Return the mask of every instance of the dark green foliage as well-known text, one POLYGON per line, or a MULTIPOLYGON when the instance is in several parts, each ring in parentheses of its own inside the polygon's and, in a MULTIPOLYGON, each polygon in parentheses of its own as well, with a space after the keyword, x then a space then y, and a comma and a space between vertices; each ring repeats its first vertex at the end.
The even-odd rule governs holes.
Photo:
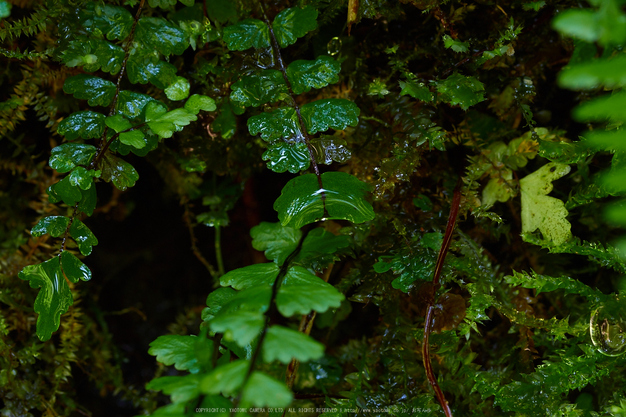
POLYGON ((419 1, 386 2, 173 0, 10 3, 0 0, 0 54, 8 58, 0 79, 0 392, 2 415, 109 415, 200 416, 204 409, 219 410, 210 415, 326 415, 443 415, 423 364, 428 361, 455 416, 595 416, 624 414, 626 240, 618 227, 626 226, 624 133, 626 13, 618 0, 555 3, 514 1, 507 4, 419 1), (439 286, 431 284, 455 186, 463 196, 439 286), (427 305, 434 306, 429 358, 422 357, 427 305), (132 312, 146 313, 144 326, 130 320, 116 327, 114 317, 132 312), (120 412, 94 406, 100 397, 131 408, 120 412), (136 352, 147 350, 160 364, 156 372, 136 352), (160 236, 165 255, 153 253, 150 244, 160 236), (183 306, 191 307, 175 321, 170 312, 183 306), (123 300, 124 287, 139 301, 123 300), (136 345, 129 345, 123 332, 133 333, 136 345), (119 221, 127 231, 108 233, 119 221), (176 207, 163 216, 160 207, 176 207), (303 408, 326 409, 306 414, 303 408))

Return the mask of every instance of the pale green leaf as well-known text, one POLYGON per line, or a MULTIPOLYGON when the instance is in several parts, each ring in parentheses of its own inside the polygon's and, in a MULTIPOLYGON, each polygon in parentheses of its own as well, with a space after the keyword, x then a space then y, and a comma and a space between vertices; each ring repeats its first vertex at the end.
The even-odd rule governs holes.
POLYGON ((242 404, 251 405, 258 407, 272 407, 283 408, 288 406, 293 400, 293 394, 285 384, 258 371, 254 371, 243 390, 242 399, 242 404))
POLYGON ((151 343, 148 352, 151 355, 156 356, 156 360, 168 366, 173 365, 178 370, 186 370, 192 373, 198 373, 201 369, 196 353, 197 345, 200 343, 203 349, 210 351, 213 349, 213 342, 205 338, 199 338, 195 336, 173 335, 164 335, 159 337, 151 343))
POLYGON ((295 250, 302 236, 302 232, 298 229, 291 227, 283 226, 279 223, 273 223, 264 222, 252 228, 250 233, 252 238, 252 245, 254 249, 265 252, 265 256, 269 259, 274 261, 280 267, 289 255, 295 250))
POLYGON ((207 111, 215 111, 217 107, 215 102, 212 98, 203 95, 193 94, 186 102, 184 106, 187 110, 194 114, 198 114, 200 110, 207 111))
POLYGON ((290 317, 296 314, 300 314, 304 315, 308 314, 313 310, 317 312, 322 313, 331 308, 338 308, 345 297, 331 285, 327 283, 304 268, 299 266, 295 266, 288 271, 283 282, 278 291, 276 300, 277 308, 283 316, 290 317))
POLYGON ((165 376, 154 379, 147 384, 146 385, 146 389, 157 391, 162 391, 163 393, 171 396, 171 400, 175 403, 188 401, 198 397, 200 393, 200 387, 201 376, 196 374, 191 374, 183 376, 165 376))
POLYGON ((248 360, 240 359, 217 367, 203 377, 200 383, 200 391, 204 394, 223 394, 227 396, 232 396, 236 394, 244 382, 246 374, 250 365, 248 360))
POLYGON ((324 345, 314 340, 310 337, 302 333, 282 326, 274 325, 268 329, 262 348, 263 360, 268 363, 277 360, 285 364, 289 364, 293 358, 301 362, 322 358, 324 351, 324 345))
POLYGON ((190 86, 189 82, 186 78, 182 77, 177 77, 172 84, 169 85, 164 91, 168 99, 174 101, 178 101, 186 99, 189 95, 190 86))

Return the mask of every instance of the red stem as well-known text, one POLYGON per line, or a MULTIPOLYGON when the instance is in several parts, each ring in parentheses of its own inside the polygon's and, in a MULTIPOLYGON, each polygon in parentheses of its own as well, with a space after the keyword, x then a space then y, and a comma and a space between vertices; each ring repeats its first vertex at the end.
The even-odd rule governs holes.
POLYGON ((454 229, 460 206, 461 194, 461 180, 459 179, 455 188, 446 230, 435 268, 433 278, 433 297, 429 300, 426 315, 422 348, 423 361, 428 380, 435 392, 436 396, 444 411, 446 417, 452 417, 452 413, 448 403, 438 384, 431 364, 429 344, 429 338, 432 327, 434 304, 434 295, 439 285, 439 279, 443 266, 446 255, 448 251, 454 229))

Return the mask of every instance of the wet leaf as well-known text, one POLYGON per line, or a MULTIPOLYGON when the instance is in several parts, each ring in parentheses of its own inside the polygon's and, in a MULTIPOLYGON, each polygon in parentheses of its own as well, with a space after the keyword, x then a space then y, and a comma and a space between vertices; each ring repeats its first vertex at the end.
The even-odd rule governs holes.
POLYGON ((198 114, 200 110, 207 111, 215 111, 217 107, 216 106, 215 101, 211 98, 203 95, 193 94, 186 102, 184 106, 187 110, 194 114, 198 114))
POLYGON ((249 118, 247 123, 251 135, 256 135, 260 133, 262 138, 266 141, 270 142, 279 139, 299 139, 303 140, 303 136, 300 130, 298 119, 295 109, 291 107, 281 107, 271 112, 265 112, 249 118))
POLYGON ((130 122, 123 116, 118 114, 113 116, 106 117, 105 122, 106 126, 112 129, 118 133, 125 130, 130 129, 132 126, 130 122))
POLYGON ((268 168, 276 172, 281 173, 287 171, 293 173, 297 173, 308 168, 310 164, 310 156, 306 144, 301 142, 292 144, 281 141, 277 141, 269 146, 267 150, 263 153, 262 158, 264 161, 268 161, 268 168))
POLYGON ((547 196, 553 189, 552 181, 560 178, 569 173, 572 168, 568 165, 552 162, 545 165, 533 173, 520 180, 520 185, 522 208, 522 233, 533 233, 538 227, 546 240, 551 241, 556 245, 562 244, 571 238, 571 225, 566 219, 568 212, 563 202, 556 198, 547 196))
POLYGON ((414 81, 409 81, 405 82, 403 81, 399 81, 399 84, 402 89, 400 95, 409 95, 414 98, 421 101, 426 102, 431 102, 434 100, 434 96, 430 89, 422 83, 418 83, 414 81))
POLYGON ((139 19, 136 31, 135 40, 144 44, 149 49, 155 50, 168 57, 171 54, 180 55, 189 47, 188 37, 185 32, 164 19, 152 17, 143 17, 139 19))
POLYGON ((288 66, 287 71, 288 78, 291 84, 294 94, 300 94, 310 91, 311 88, 322 88, 330 84, 338 82, 338 75, 341 69, 341 64, 333 58, 326 55, 321 55, 315 61, 303 60, 294 61, 288 66))
POLYGON ((73 303, 73 299, 72 294, 63 275, 60 264, 60 257, 55 257, 40 264, 25 266, 18 275, 19 279, 28 280, 31 288, 41 288, 34 303, 34 310, 39 315, 37 319, 37 335, 41 341, 49 340, 53 332, 59 329, 60 321, 60 316, 66 312, 73 303))
POLYGON ((235 51, 242 51, 253 47, 258 49, 270 47, 270 42, 269 29, 265 23, 260 20, 254 19, 245 19, 235 24, 224 28, 222 39, 226 42, 228 49, 235 51))
POLYGON ((102 161, 101 171, 102 173, 101 178, 107 182, 111 182, 121 191, 123 191, 130 187, 134 186, 139 177, 137 172, 132 165, 114 155, 107 153, 102 161))
POLYGON ((155 103, 160 103, 160 102, 147 95, 125 90, 121 90, 116 107, 116 110, 128 118, 133 119, 140 116, 147 104, 151 102, 155 103))
POLYGON ((97 198, 96 187, 92 187, 87 190, 81 190, 82 197, 78 205, 78 210, 90 216, 92 215, 96 207, 97 202, 97 198))
POLYGON ((80 280, 85 281, 89 281, 92 277, 92 273, 90 269, 81 261, 74 255, 66 250, 61 253, 60 259, 60 263, 62 270, 65 275, 71 282, 75 283, 80 280))
POLYGON ((175 82, 177 77, 176 72, 176 67, 170 63, 160 60, 153 54, 149 54, 143 55, 139 52, 133 51, 129 57, 127 64, 127 73, 129 81, 134 84, 138 83, 145 84, 149 81, 158 88, 164 89, 174 82, 175 82))
POLYGON ((477 79, 470 76, 465 76, 455 73, 444 80, 437 82, 437 90, 441 95, 442 100, 452 105, 458 105, 464 110, 484 100, 484 85, 477 79))
POLYGON ((323 190, 319 189, 317 178, 314 174, 307 174, 291 179, 283 189, 280 197, 275 201, 274 208, 278 213, 279 219, 283 225, 299 228, 305 225, 319 220, 323 217, 346 220, 356 223, 360 223, 374 219, 374 212, 372 206, 364 199, 368 189, 367 185, 347 173, 339 172, 328 172, 321 175, 323 190), (325 206, 328 216, 324 212, 325 206))
POLYGON ((325 164, 330 165, 334 162, 345 163, 351 156, 350 150, 345 146, 346 142, 345 140, 335 136, 324 135, 320 138, 311 140, 311 144, 313 148, 316 162, 319 164, 325 164))
POLYGON ((203 394, 222 394, 228 396, 235 395, 244 382, 246 374, 250 365, 248 360, 240 359, 217 367, 203 377, 200 383, 200 389, 203 394))
POLYGON ((73 221, 69 231, 70 236, 75 240, 82 255, 87 256, 92 253, 92 246, 98 245, 98 240, 88 227, 81 221, 75 218, 73 221))
POLYGON ((324 99, 305 104, 302 108, 301 113, 309 134, 314 134, 321 131, 325 131, 331 128, 337 130, 342 130, 349 126, 353 127, 357 125, 360 112, 359 108, 351 100, 333 98, 329 99, 324 99))
POLYGON ((79 14, 79 18, 83 27, 94 36, 99 37, 103 36, 110 40, 122 40, 129 36, 134 20, 133 16, 123 7, 103 4, 91 3, 86 3, 85 7, 81 8, 79 14))
POLYGON ((59 237, 63 235, 67 229, 69 222, 69 218, 64 216, 48 216, 41 219, 31 230, 31 235, 35 237, 41 236, 47 233, 54 237, 59 237))
POLYGON ((183 376, 167 376, 156 378, 146 384, 146 389, 163 392, 163 393, 171 396, 171 399, 173 403, 189 401, 199 396, 200 391, 199 387, 201 379, 201 376, 196 374, 190 374, 183 376))
POLYGON ((310 6, 302 8, 295 7, 286 9, 280 12, 275 18, 272 25, 275 35, 280 46, 284 48, 296 42, 298 38, 317 28, 317 24, 316 20, 319 12, 314 8, 310 6))
POLYGON ((79 99, 87 99, 90 106, 108 106, 111 102, 115 94, 116 89, 115 85, 111 82, 98 77, 83 74, 79 74, 74 76, 67 78, 64 84, 63 89, 65 93, 72 94, 79 99))
POLYGON ((213 347, 213 341, 205 338, 204 339, 194 336, 172 335, 160 336, 151 343, 148 352, 151 355, 156 356, 156 360, 168 366, 173 365, 178 370, 186 370, 193 374, 202 370, 196 354, 197 345, 201 342, 203 350, 212 351, 213 347))
POLYGON ((189 82, 186 78, 182 77, 177 77, 172 84, 169 85, 164 91, 168 99, 174 101, 178 101, 186 99, 189 95, 190 86, 189 82))
POLYGON ((304 268, 299 266, 295 266, 288 271, 283 282, 278 291, 276 299, 276 304, 279 311, 284 317, 290 317, 296 314, 308 314, 312 311, 322 313, 331 308, 338 308, 345 297, 331 285, 327 283, 304 268))
POLYGON ((314 340, 308 336, 295 330, 280 326, 274 325, 268 329, 262 348, 263 360, 268 363, 278 360, 284 364, 288 364, 294 358, 302 362, 318 359, 323 356, 324 350, 324 345, 314 340))
POLYGON ((55 203, 62 201, 69 206, 73 206, 82 199, 82 195, 81 191, 78 187, 73 185, 70 181, 70 177, 66 176, 66 177, 54 184, 48 188, 47 192, 49 196, 49 202, 55 203))
POLYGON ((94 182, 94 178, 99 178, 102 172, 98 170, 87 170, 86 168, 79 166, 72 171, 69 176, 69 181, 71 185, 78 187, 82 190, 89 190, 94 182))
POLYGON ((140 130, 134 130, 127 132, 121 133, 118 138, 121 143, 132 147, 137 149, 141 149, 145 147, 148 143, 143 132, 140 130))
POLYGON ((233 84, 231 88, 230 100, 244 107, 257 107, 263 104, 280 100, 282 96, 288 94, 288 90, 281 72, 277 70, 270 69, 266 69, 255 75, 245 76, 239 81, 233 84))
POLYGON ((331 262, 340 259, 339 255, 342 249, 350 247, 351 241, 350 237, 343 235, 335 235, 321 228, 317 228, 308 233, 303 243, 300 251, 293 261, 308 268, 312 268, 315 270, 320 270, 328 266, 331 262))
POLYGON ((62 62, 69 67, 82 67, 85 72, 94 72, 100 70, 113 74, 117 74, 120 70, 124 59, 124 50, 119 46, 103 40, 80 37, 77 39, 70 41, 68 47, 62 51, 62 62))
POLYGON ((74 140, 80 137, 81 138, 86 139, 99 138, 104 133, 105 117, 103 114, 91 111, 82 111, 80 112, 75 112, 60 122, 57 129, 57 133, 64 136, 69 140, 74 140))
POLYGON ((51 167, 61 173, 69 172, 77 166, 82 165, 88 165, 95 154, 97 150, 95 146, 86 144, 72 143, 65 143, 52 149, 49 163, 51 167))
POLYGON ((250 232, 252 239, 252 244, 253 248, 260 251, 264 251, 266 258, 274 261, 280 267, 289 255, 295 250, 302 236, 302 232, 298 229, 283 226, 279 223, 274 223, 262 222, 257 226, 253 227, 250 232))

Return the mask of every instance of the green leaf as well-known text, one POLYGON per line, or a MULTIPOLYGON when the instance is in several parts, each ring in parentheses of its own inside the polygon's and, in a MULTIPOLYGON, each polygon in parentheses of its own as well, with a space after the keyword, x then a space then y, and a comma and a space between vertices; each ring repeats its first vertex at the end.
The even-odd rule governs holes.
POLYGON ((319 189, 317 178, 314 174, 307 174, 291 179, 283 189, 281 195, 274 203, 274 208, 278 213, 282 225, 298 228, 319 220, 323 217, 346 220, 356 223, 360 223, 374 219, 374 212, 372 206, 364 199, 369 186, 353 176, 342 172, 327 172, 321 175, 323 190, 319 189))
POLYGON ((449 49, 451 48, 454 52, 461 53, 468 52, 469 50, 469 43, 467 42, 461 42, 457 40, 450 37, 450 36, 446 34, 443 36, 444 44, 445 48, 449 49))
POLYGON ((117 74, 120 70, 125 56, 123 48, 107 41, 90 38, 78 37, 80 38, 70 41, 68 46, 63 50, 61 59, 64 64, 69 67, 81 66, 85 72, 92 72, 100 70, 113 74, 117 74))
POLYGON ((190 374, 183 376, 167 376, 156 378, 146 384, 146 389, 157 391, 162 391, 163 393, 171 396, 171 400, 175 403, 188 401, 197 398, 200 393, 200 387, 201 376, 196 374, 190 374))
POLYGON ((259 263, 240 268, 230 271, 222 276, 219 283, 223 286, 230 286, 238 290, 242 290, 261 285, 270 285, 274 283, 279 271, 279 267, 274 263, 259 263))
POLYGON ((6 0, 2 0, 1 2, 0 0, 0 19, 3 19, 9 17, 11 13, 12 4, 7 2, 6 0))
POLYGON ((226 43, 228 48, 233 51, 242 51, 253 47, 259 49, 270 47, 270 43, 269 28, 263 21, 255 19, 245 19, 235 24, 224 28, 222 38, 226 43))
POLYGON ((561 200, 547 196, 553 189, 552 181, 560 178, 569 173, 572 168, 568 165, 552 162, 545 165, 533 173, 520 180, 520 185, 522 209, 521 213, 522 223, 522 233, 533 233, 538 227, 545 239, 551 241, 556 245, 562 244, 571 238, 571 225, 566 219, 568 212, 561 200))
POLYGON ((177 77, 176 73, 177 71, 175 66, 167 62, 160 60, 153 54, 143 55, 135 50, 132 51, 127 62, 127 72, 129 81, 134 84, 139 83, 143 84, 150 82, 158 88, 164 89, 174 82, 177 77))
POLYGON ((102 173, 101 177, 104 181, 113 183, 115 187, 124 192, 128 187, 133 187, 139 177, 139 175, 132 165, 114 155, 107 153, 103 159, 101 169, 102 173))
POLYGON ((229 287, 220 287, 209 294, 206 301, 207 307, 203 313, 203 320, 209 320, 222 309, 222 307, 228 303, 238 292, 229 287))
POLYGON ((155 50, 168 57, 171 54, 180 55, 189 47, 188 37, 183 31, 164 19, 152 17, 143 17, 139 19, 136 31, 135 40, 144 44, 150 50, 155 50))
POLYGON ((256 370, 251 376, 243 391, 241 404, 249 404, 258 407, 274 407, 283 408, 288 406, 293 400, 293 394, 285 384, 256 370))
POLYGON ((591 62, 581 63, 562 70, 558 75, 558 83, 562 88, 577 89, 594 89, 601 86, 610 89, 626 86, 626 56, 621 55, 608 59, 596 59, 591 62))
POLYGON ((65 173, 70 171, 80 165, 88 165, 95 154, 97 150, 95 146, 86 144, 72 143, 66 143, 52 148, 49 165, 60 173, 65 173))
POLYGON ((140 130, 135 130, 119 134, 119 141, 123 144, 130 146, 137 149, 141 149, 145 147, 148 143, 143 132, 140 130))
POLYGON ((118 133, 132 128, 132 124, 123 116, 118 114, 113 116, 106 117, 105 122, 106 126, 112 129, 118 133))
POLYGON ((96 207, 97 202, 97 198, 96 187, 92 187, 87 190, 80 190, 82 197, 78 205, 78 210, 90 216, 91 216, 96 207))
POLYGON ((301 113, 309 134, 314 134, 321 131, 325 131, 331 128, 337 130, 343 130, 348 126, 355 127, 358 123, 358 118, 360 111, 354 102, 344 99, 331 98, 319 100, 309 103, 302 106, 301 113))
POLYGON ((160 8, 165 9, 169 9, 176 4, 177 0, 148 0, 150 7, 155 8, 159 7, 160 8))
POLYGON ((573 112, 574 118, 580 121, 596 121, 601 122, 609 120, 620 122, 626 121, 626 116, 623 111, 626 105, 626 92, 621 91, 611 95, 605 95, 587 102, 575 108, 573 112))
POLYGON ((405 81, 399 81, 399 84, 402 89, 400 95, 409 95, 414 98, 421 101, 426 102, 431 102, 434 100, 434 96, 430 89, 422 83, 417 83, 413 81, 403 82, 405 81))
POLYGON ((102 172, 98 170, 87 170, 86 168, 79 166, 72 171, 69 176, 69 181, 71 185, 78 187, 83 190, 87 190, 91 188, 91 187, 94 182, 94 178, 99 178, 102 172))
POLYGON ((98 245, 98 241, 89 228, 81 221, 75 218, 73 221, 69 231, 70 236, 75 240, 81 253, 85 256, 88 256, 92 251, 92 246, 98 245))
POLYGON ((189 125, 191 121, 197 120, 197 116, 185 108, 179 108, 157 116, 157 113, 152 113, 152 103, 147 106, 146 117, 147 124, 154 133, 163 138, 170 138, 174 132, 182 131, 183 127, 189 125))
POLYGON ((195 336, 171 335, 160 336, 151 343, 148 352, 151 355, 156 356, 156 360, 168 366, 173 365, 178 370, 186 370, 192 373, 197 373, 201 370, 201 366, 198 360, 196 352, 197 346, 200 342, 202 349, 210 352, 213 348, 213 342, 205 338, 199 338, 195 336))
POLYGON ((75 112, 60 122, 57 129, 57 133, 64 136, 69 140, 74 140, 80 137, 86 139, 98 138, 101 137, 104 131, 105 122, 105 117, 103 114, 91 111, 82 111, 80 112, 75 112))
POLYGON ((310 267, 316 270, 324 269, 330 263, 340 258, 337 255, 341 249, 347 248, 351 242, 350 238, 345 235, 341 235, 337 236, 321 228, 317 228, 309 233, 305 239, 300 251, 293 261, 298 263, 306 267, 310 267))
POLYGON ((577 280, 569 277, 554 277, 538 274, 533 271, 529 273, 525 271, 519 272, 513 270, 513 275, 504 276, 505 281, 509 284, 531 289, 537 289, 537 294, 544 292, 549 292, 561 289, 570 294, 577 294, 585 297, 594 304, 600 303, 608 297, 600 291, 592 288, 577 280))
POLYGON ((234 342, 241 347, 247 346, 258 336, 262 329, 265 322, 263 314, 259 312, 239 310, 226 313, 220 313, 213 318, 210 322, 211 331, 223 333, 225 340, 234 342))
POLYGON ((79 9, 79 16, 82 26, 95 37, 100 37, 104 36, 110 40, 122 40, 129 36, 134 20, 133 16, 123 7, 101 4, 91 2, 79 9))
POLYGON ((91 270, 81 261, 74 255, 70 251, 64 250, 61 254, 60 259, 60 263, 62 270, 65 275, 71 282, 75 283, 80 280, 87 281, 91 280, 92 276, 91 270))
POLYGON ((233 20, 237 20, 237 8, 235 4, 228 0, 206 0, 207 6, 207 12, 209 16, 212 21, 216 21, 223 24, 233 20))
POLYGON ((80 188, 74 185, 70 181, 70 176, 67 176, 55 184, 54 184, 48 188, 47 192, 49 196, 49 202, 55 203, 62 201, 69 206, 73 206, 82 199, 82 194, 80 188))
POLYGON ((442 100, 452 105, 458 105, 464 110, 484 100, 484 87, 482 83, 474 77, 462 75, 455 73, 444 80, 437 82, 437 90, 441 95, 442 100))
POLYGON ((270 142, 282 138, 296 140, 303 140, 303 136, 300 130, 298 118, 295 109, 291 107, 281 107, 271 112, 265 112, 249 118, 247 123, 251 135, 256 135, 260 133, 262 138, 266 141, 270 142))
POLYGON ((189 95, 190 86, 189 82, 186 78, 182 77, 177 77, 172 84, 169 85, 164 91, 168 99, 174 101, 178 101, 186 99, 189 95))
POLYGON ((263 360, 268 363, 278 360, 286 365, 294 359, 304 362, 321 358, 324 353, 324 345, 314 340, 310 337, 302 333, 282 326, 274 325, 268 329, 262 348, 263 360))
POLYGON ((324 55, 318 57, 315 61, 303 60, 297 60, 292 62, 288 67, 286 71, 294 93, 299 94, 310 91, 311 88, 322 88, 330 84, 338 82, 338 75, 341 69, 341 64, 330 56, 324 55))
POLYGON ((315 159, 318 164, 325 164, 329 165, 333 163, 333 161, 341 163, 347 162, 351 156, 351 151, 346 147, 347 141, 339 136, 331 135, 322 135, 321 137, 312 139, 311 142, 315 159))
POLYGON ((200 391, 204 394, 222 394, 228 396, 234 396, 243 384, 245 379, 246 374, 250 365, 248 360, 240 359, 217 367, 207 374, 202 379, 200 383, 200 391))
POLYGON ((72 294, 63 275, 60 264, 60 257, 55 257, 40 264, 25 266, 17 276, 23 280, 28 280, 31 288, 41 288, 34 303, 34 311, 39 314, 37 321, 37 335, 41 341, 49 340, 53 332, 59 329, 60 321, 60 316, 67 311, 73 303, 73 299, 72 294))
POLYGON ((161 103, 150 96, 126 90, 122 90, 119 95, 116 110, 128 118, 133 119, 140 116, 148 103, 161 103))
POLYGON ((65 93, 72 94, 79 99, 87 99, 90 106, 108 106, 111 102, 115 94, 116 90, 115 84, 101 78, 84 74, 80 74, 67 78, 64 84, 63 89, 65 93))
POLYGON ((293 173, 297 173, 308 168, 310 164, 310 157, 306 144, 302 142, 292 144, 280 141, 277 141, 269 146, 262 156, 263 160, 268 161, 268 168, 276 172, 281 173, 287 171, 293 173))
POLYGON ((275 18, 272 25, 276 38, 280 46, 284 48, 295 43, 297 39, 305 35, 309 32, 317 28, 317 20, 318 12, 313 6, 307 6, 303 8, 288 8, 280 12, 275 18))
POLYGON ((308 314, 313 310, 320 313, 324 312, 329 308, 338 308, 345 297, 331 285, 327 283, 304 268, 299 266, 295 266, 288 271, 283 282, 278 291, 276 299, 277 308, 282 315, 289 318, 295 314, 300 314, 304 315, 308 314))
POLYGON ((215 111, 217 107, 216 106, 215 101, 211 98, 203 95, 193 94, 186 102, 184 106, 186 110, 187 110, 194 114, 198 114, 200 110, 209 111, 215 111))
POLYGON ((280 267, 289 255, 295 250, 302 236, 302 232, 297 228, 283 226, 279 223, 273 223, 263 222, 252 228, 250 232, 252 239, 252 244, 253 248, 260 251, 264 251, 265 255, 268 259, 273 260, 280 267))
POLYGON ((47 233, 54 237, 59 237, 63 235, 67 229, 69 222, 69 218, 62 216, 48 216, 41 219, 31 230, 31 235, 35 237, 41 236, 47 233))
POLYGON ((626 33, 626 23, 624 16, 616 2, 610 1, 602 3, 603 12, 597 12, 587 9, 570 9, 558 14, 552 23, 553 28, 565 35, 583 40, 589 42, 594 42, 599 41, 602 45, 611 44, 618 44, 623 43, 626 33))
POLYGON ((288 94, 288 90, 281 72, 277 70, 270 69, 266 69, 255 75, 245 76, 240 80, 231 86, 230 100, 244 107, 257 107, 263 104, 280 100, 282 96, 288 94))

